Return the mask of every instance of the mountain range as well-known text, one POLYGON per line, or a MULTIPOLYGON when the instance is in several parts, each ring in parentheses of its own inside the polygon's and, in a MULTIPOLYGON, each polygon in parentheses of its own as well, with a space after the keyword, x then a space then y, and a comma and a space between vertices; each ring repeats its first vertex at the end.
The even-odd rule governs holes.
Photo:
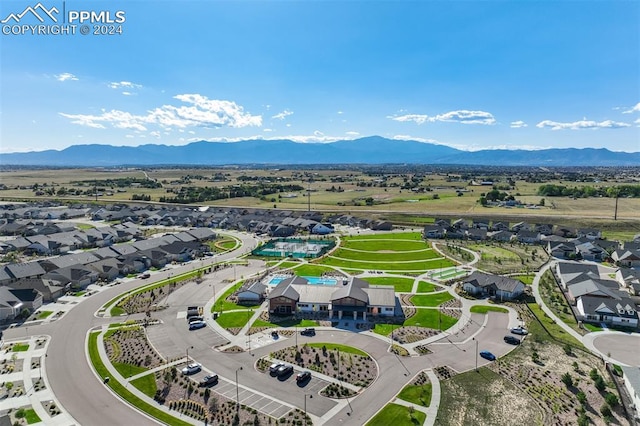
POLYGON ((301 143, 288 140, 247 140, 235 142, 215 142, 201 141, 179 146, 150 144, 134 147, 92 144, 71 146, 62 150, 49 150, 33 152, 0 154, 0 164, 20 166, 78 166, 169 165, 285 164, 428 164, 526 166, 640 166, 640 153, 615 152, 607 149, 582 148, 531 150, 494 150, 464 151, 442 145, 406 140, 394 140, 376 136, 352 140, 342 140, 330 143, 301 143))

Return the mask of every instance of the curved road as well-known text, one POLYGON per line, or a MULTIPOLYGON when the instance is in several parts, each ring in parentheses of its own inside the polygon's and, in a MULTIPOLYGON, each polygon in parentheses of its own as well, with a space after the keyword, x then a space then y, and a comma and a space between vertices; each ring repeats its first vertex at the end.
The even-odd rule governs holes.
MULTIPOLYGON (((158 422, 147 417, 123 402, 106 387, 99 382, 88 362, 86 354, 86 334, 93 327, 115 321, 115 319, 93 317, 94 313, 105 303, 117 295, 145 284, 150 281, 133 280, 101 292, 80 303, 55 322, 28 328, 31 335, 51 335, 51 340, 47 353, 46 369, 48 380, 52 390, 66 411, 81 425, 99 424, 122 425, 154 425, 158 422)), ((203 261, 203 266, 233 259, 252 250, 256 245, 256 238, 243 234, 233 234, 243 242, 239 249, 203 261)), ((193 270, 194 263, 184 266, 153 274, 154 280, 160 280, 176 274, 193 270)), ((25 326, 5 331, 6 338, 24 338, 26 334, 25 326)))

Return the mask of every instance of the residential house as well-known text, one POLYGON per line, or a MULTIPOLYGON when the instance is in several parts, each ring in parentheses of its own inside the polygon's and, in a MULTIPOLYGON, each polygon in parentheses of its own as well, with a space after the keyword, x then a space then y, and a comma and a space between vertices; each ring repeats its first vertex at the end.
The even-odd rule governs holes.
POLYGON ((624 385, 627 391, 631 398, 631 405, 635 408, 636 418, 640 409, 640 366, 622 366, 623 378, 624 385))
POLYGON ((574 259, 577 257, 575 244, 569 242, 555 241, 547 241, 546 249, 550 256, 561 259, 574 259))
POLYGON ((462 287, 466 292, 475 296, 486 296, 493 297, 500 300, 511 300, 517 298, 524 292, 525 286, 522 282, 511 278, 479 272, 475 271, 463 280, 462 287))
POLYGON ((69 286, 74 289, 85 289, 88 285, 97 281, 99 274, 95 269, 91 269, 82 265, 77 265, 73 266, 69 266, 53 270, 44 275, 43 278, 56 280, 65 286, 69 286))
POLYGON ((17 290, 26 289, 35 290, 41 294, 44 303, 51 303, 55 301, 66 292, 66 287, 56 280, 39 278, 41 279, 22 279, 12 283, 10 287, 17 290))
POLYGON ((578 319, 585 322, 602 323, 612 326, 619 326, 635 328, 638 326, 638 315, 635 304, 630 298, 613 299, 587 296, 583 296, 578 299, 576 307, 579 314, 578 319))
POLYGON ((617 281, 622 287, 626 288, 628 292, 632 295, 640 295, 640 270, 636 269, 626 268, 619 268, 616 272, 615 276, 617 281))
POLYGON ((616 265, 629 268, 640 267, 640 250, 626 250, 620 249, 614 251, 611 256, 612 260, 616 263, 616 265))
POLYGON ((9 287, 4 287, 0 287, 0 321, 6 321, 15 319, 22 311, 24 307, 24 303, 13 293, 9 287))
POLYGON ((526 244, 538 244, 541 240, 541 234, 535 231, 530 231, 523 228, 517 231, 516 235, 516 239, 521 243, 526 244))
POLYGON ((585 280, 585 279, 590 278, 599 279, 600 277, 598 266, 593 264, 565 262, 558 262, 556 269, 556 274, 560 280, 562 287, 566 290, 569 284, 585 280))
POLYGON ((567 290, 567 297, 570 303, 576 303, 580 297, 587 296, 616 299, 618 300, 629 295, 620 291, 617 281, 609 280, 588 278, 583 280, 569 284, 567 290))
POLYGON ((43 295, 38 291, 34 289, 20 289, 10 288, 9 291, 12 294, 22 302, 21 311, 25 309, 32 313, 43 305, 43 295))
POLYGON ((514 234, 511 232, 507 230, 498 230, 491 232, 487 233, 487 237, 492 240, 496 241, 505 242, 510 242, 513 238, 514 234))
POLYGON ((444 238, 446 230, 442 225, 426 225, 423 230, 423 238, 427 239, 431 238, 432 239, 440 239, 444 238))
POLYGON ((12 282, 20 279, 29 278, 39 278, 43 276, 46 272, 41 266, 38 262, 30 262, 24 263, 9 264, 5 266, 5 269, 11 277, 12 282))
POLYGON ((120 262, 114 257, 106 258, 87 264, 86 267, 97 272, 98 274, 98 279, 105 282, 109 282, 115 280, 120 274, 120 262))

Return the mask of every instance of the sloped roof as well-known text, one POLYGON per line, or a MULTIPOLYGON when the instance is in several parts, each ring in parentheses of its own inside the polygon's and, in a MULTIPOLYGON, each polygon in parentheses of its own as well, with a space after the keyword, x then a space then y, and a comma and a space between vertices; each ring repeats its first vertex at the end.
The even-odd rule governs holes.
POLYGON ((391 307, 395 307, 396 302, 395 289, 391 286, 371 286, 368 288, 362 289, 368 294, 368 301, 369 305, 391 307))
POLYGON ((272 299, 278 297, 284 297, 288 298, 292 300, 298 300, 300 295, 299 294, 294 287, 293 284, 301 285, 305 285, 309 282, 305 279, 301 277, 295 276, 294 277, 288 278, 282 281, 273 289, 271 291, 267 299, 272 299))
POLYGON ((346 284, 334 291, 331 297, 331 301, 337 300, 348 297, 367 303, 368 301, 368 295, 363 289, 369 286, 368 282, 358 278, 354 277, 350 277, 346 284))
POLYGON ((475 271, 465 279, 463 283, 468 283, 474 286, 483 288, 493 285, 499 290, 513 293, 519 287, 524 287, 523 283, 512 278, 488 274, 476 271, 475 271))

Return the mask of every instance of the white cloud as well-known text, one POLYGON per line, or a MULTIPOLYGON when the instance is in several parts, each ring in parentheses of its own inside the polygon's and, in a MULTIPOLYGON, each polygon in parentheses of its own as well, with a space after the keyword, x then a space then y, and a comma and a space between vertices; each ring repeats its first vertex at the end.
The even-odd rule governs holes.
POLYGON ((346 135, 351 136, 359 136, 360 134, 359 132, 353 131, 348 131, 347 130, 346 135))
POLYGON ((294 113, 286 108, 285 110, 271 117, 271 118, 276 119, 283 120, 288 116, 292 115, 294 113))
POLYGON ((640 112, 640 102, 635 105, 635 106, 627 108, 622 111, 623 114, 627 114, 636 112, 640 112))
POLYGON ((535 127, 542 128, 551 128, 551 130, 566 130, 591 129, 606 128, 611 129, 629 127, 629 123, 617 122, 611 120, 607 120, 599 122, 584 119, 573 122, 559 122, 548 120, 544 120, 538 123, 535 127))
POLYGON ((107 86, 113 89, 119 89, 123 88, 130 89, 139 89, 143 87, 142 85, 134 83, 127 81, 123 81, 119 82, 110 82, 107 86))
POLYGON ((430 116, 422 114, 408 114, 397 116, 386 116, 390 119, 401 122, 408 122, 412 121, 420 125, 425 123, 442 122, 456 122, 464 124, 472 124, 493 125, 496 121, 491 113, 482 111, 456 110, 434 116, 430 116))
POLYGON ((134 138, 135 136, 130 134, 128 134, 124 136, 126 137, 124 138, 134 138))
POLYGON ((342 113, 343 115, 343 111, 337 111, 337 114, 341 115, 342 113))
POLYGON ((511 128, 519 128, 528 127, 528 125, 524 122, 519 120, 517 121, 511 122, 510 125, 511 128))
POLYGON ((149 125, 158 125, 164 130, 169 130, 174 127, 180 128, 197 127, 219 127, 224 126, 236 128, 262 125, 262 117, 258 115, 252 115, 244 111, 243 107, 231 101, 219 100, 213 100, 198 94, 184 94, 173 97, 189 105, 177 106, 167 104, 149 111, 145 115, 135 115, 128 112, 116 110, 107 111, 103 110, 100 115, 92 115, 59 113, 63 117, 71 119, 73 124, 77 124, 95 128, 105 128, 105 124, 109 123, 112 127, 145 131, 149 125))
POLYGON ((149 135, 154 137, 158 139, 161 137, 161 133, 158 131, 152 131, 154 132, 150 132, 149 135))
POLYGON ((74 75, 70 73, 61 73, 53 76, 59 81, 63 82, 68 80, 71 81, 78 81, 79 79, 74 75))
POLYGON ((269 128, 265 128, 264 130, 263 128, 263 132, 273 132, 274 130, 269 128))

